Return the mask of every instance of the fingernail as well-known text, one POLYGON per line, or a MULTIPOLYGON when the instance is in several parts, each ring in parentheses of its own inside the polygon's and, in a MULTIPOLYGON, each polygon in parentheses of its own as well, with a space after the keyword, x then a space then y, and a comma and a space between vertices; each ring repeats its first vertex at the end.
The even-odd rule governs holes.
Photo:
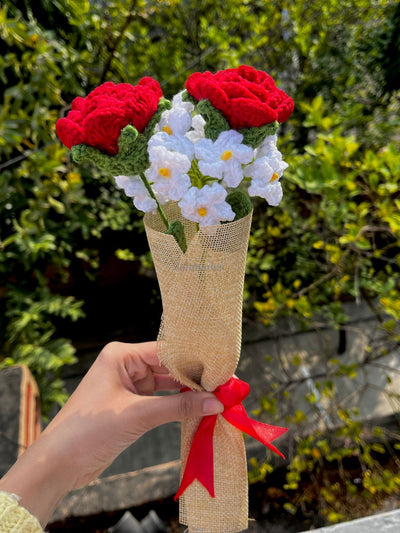
POLYGON ((211 398, 207 399, 204 399, 202 407, 204 416, 205 415, 211 415, 215 414, 222 413, 224 409, 224 405, 221 402, 214 398, 215 399, 211 398))

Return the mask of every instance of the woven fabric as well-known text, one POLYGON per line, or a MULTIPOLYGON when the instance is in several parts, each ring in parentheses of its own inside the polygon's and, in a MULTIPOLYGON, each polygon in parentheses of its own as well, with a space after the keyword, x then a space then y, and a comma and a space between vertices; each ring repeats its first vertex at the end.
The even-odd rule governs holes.
MULTIPOLYGON (((184 225, 188 248, 184 255, 172 236, 164 233, 165 228, 158 215, 146 214, 144 218, 145 227, 159 282, 163 305, 163 315, 158 340, 158 353, 161 360, 177 380, 194 390, 212 391, 229 380, 236 370, 241 348, 242 300, 247 248, 251 222, 251 214, 237 221, 216 226, 203 227, 198 230, 196 224, 183 219, 176 204, 170 203, 165 209, 168 220, 180 219, 184 225)), ((211 498, 204 487, 196 481, 188 488, 180 499, 180 521, 188 526, 190 532, 233 533, 246 529, 248 521, 247 470, 245 452, 242 433, 219 416, 214 433, 214 468, 215 498, 211 498)), ((190 419, 182 424, 182 464, 184 468, 194 434, 199 424, 199 419, 190 419)))
POLYGON ((16 497, 10 494, 4 492, 0 492, 0 533, 44 533, 37 519, 33 516, 24 508, 19 505, 16 497))

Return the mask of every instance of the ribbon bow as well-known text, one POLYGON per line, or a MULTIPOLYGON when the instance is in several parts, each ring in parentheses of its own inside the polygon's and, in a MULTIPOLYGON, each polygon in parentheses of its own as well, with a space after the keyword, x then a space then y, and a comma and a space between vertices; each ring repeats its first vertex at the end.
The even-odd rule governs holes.
MULTIPOLYGON (((287 429, 262 423, 250 418, 243 407, 242 402, 249 394, 250 388, 247 383, 236 378, 232 377, 227 383, 216 388, 212 393, 224 404, 225 408, 221 415, 230 423, 241 431, 258 440, 274 452, 284 458, 283 454, 270 443, 287 431, 287 429)), ((194 436, 179 489, 174 498, 176 500, 182 495, 188 486, 196 479, 205 487, 211 497, 215 498, 214 485, 213 442, 213 434, 218 414, 203 417, 194 436)), ((189 391, 191 389, 184 387, 181 392, 189 391)))

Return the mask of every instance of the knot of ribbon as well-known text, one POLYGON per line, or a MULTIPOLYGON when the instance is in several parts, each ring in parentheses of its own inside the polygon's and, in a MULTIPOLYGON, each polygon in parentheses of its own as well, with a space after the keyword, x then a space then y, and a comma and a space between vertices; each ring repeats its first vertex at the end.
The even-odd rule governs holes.
MULTIPOLYGON (((250 418, 243 407, 242 402, 249 394, 250 388, 247 383, 236 378, 232 377, 227 383, 216 388, 213 392, 217 399, 222 402, 225 408, 221 415, 231 424, 241 431, 258 440, 274 452, 284 458, 283 454, 270 442, 287 432, 286 428, 265 424, 250 418)), ((177 500, 191 483, 196 479, 205 487, 211 497, 215 498, 214 485, 213 435, 218 414, 203 417, 197 429, 193 439, 180 485, 174 499, 177 500)), ((184 387, 181 392, 189 391, 191 389, 184 387)))

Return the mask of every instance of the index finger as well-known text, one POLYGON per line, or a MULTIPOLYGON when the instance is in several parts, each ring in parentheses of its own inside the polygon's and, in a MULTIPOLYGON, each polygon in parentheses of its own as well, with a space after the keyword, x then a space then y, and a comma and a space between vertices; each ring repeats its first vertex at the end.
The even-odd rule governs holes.
POLYGON ((141 360, 146 366, 150 367, 153 373, 160 374, 169 374, 167 367, 160 362, 157 355, 157 341, 150 341, 134 344, 129 344, 128 349, 129 355, 138 356, 141 360))

